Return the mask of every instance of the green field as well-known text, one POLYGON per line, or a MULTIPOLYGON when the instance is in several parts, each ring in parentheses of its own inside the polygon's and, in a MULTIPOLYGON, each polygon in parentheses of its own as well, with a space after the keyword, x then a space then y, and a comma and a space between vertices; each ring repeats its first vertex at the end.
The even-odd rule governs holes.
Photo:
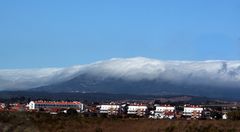
POLYGON ((76 115, 72 116, 61 114, 63 115, 53 115, 41 113, 14 113, 2 112, 0 115, 0 132, 25 132, 23 131, 30 132, 79 132, 77 131, 84 132, 160 132, 164 131, 169 132, 184 132, 182 131, 191 132, 240 132, 240 121, 222 120, 193 120, 189 121, 185 120, 162 120, 140 119, 105 118, 89 117, 83 117, 80 115, 76 115))

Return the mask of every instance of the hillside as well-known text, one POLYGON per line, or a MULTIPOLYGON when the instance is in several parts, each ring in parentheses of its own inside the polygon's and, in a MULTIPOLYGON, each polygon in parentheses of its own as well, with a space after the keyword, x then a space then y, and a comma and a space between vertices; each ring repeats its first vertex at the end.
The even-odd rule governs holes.
POLYGON ((80 65, 67 68, 26 69, 4 70, 0 70, 0 90, 28 90, 33 91, 58 92, 69 92, 92 93, 132 94, 147 95, 184 95, 205 96, 215 98, 226 98, 239 99, 240 87, 240 61, 234 61, 214 60, 210 61, 165 61, 141 57, 131 58, 124 59, 120 58, 116 58, 84 65, 80 65))

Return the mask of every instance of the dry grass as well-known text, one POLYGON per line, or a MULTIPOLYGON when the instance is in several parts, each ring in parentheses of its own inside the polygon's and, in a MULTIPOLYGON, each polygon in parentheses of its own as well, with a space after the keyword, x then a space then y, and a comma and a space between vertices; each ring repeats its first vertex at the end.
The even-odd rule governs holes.
POLYGON ((0 113, 0 132, 25 132, 23 131, 30 132, 80 132, 78 131, 85 132, 185 132, 183 131, 190 132, 240 132, 240 121, 221 120, 217 121, 203 120, 195 120, 191 121, 181 120, 161 120, 139 119, 125 119, 103 118, 84 118, 80 116, 51 115, 46 114, 42 114, 36 113, 37 114, 27 113, 0 113))

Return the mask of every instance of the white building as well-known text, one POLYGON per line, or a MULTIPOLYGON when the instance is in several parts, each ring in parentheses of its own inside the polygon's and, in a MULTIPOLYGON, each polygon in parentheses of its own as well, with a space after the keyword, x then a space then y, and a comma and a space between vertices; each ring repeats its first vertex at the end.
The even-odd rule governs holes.
POLYGON ((41 108, 49 110, 54 109, 66 109, 73 108, 77 110, 78 112, 83 111, 83 104, 81 102, 75 101, 71 102, 59 101, 32 101, 28 104, 29 110, 39 110, 41 108))
POLYGON ((6 107, 5 104, 6 103, 0 103, 0 109, 4 109, 6 107))
POLYGON ((110 104, 106 104, 104 105, 100 105, 96 106, 99 108, 99 113, 105 114, 103 113, 113 115, 115 114, 118 114, 120 110, 121 106, 120 108, 120 105, 110 104))
POLYGON ((127 108, 127 114, 130 115, 144 116, 146 114, 148 107, 146 105, 142 105, 132 104, 133 105, 129 105, 127 108))
POLYGON ((167 118, 168 119, 173 119, 175 115, 175 107, 167 105, 162 106, 158 105, 155 105, 156 108, 154 112, 154 118, 159 119, 167 118))
POLYGON ((228 119, 227 113, 224 113, 222 116, 223 121, 224 120, 228 119))
POLYGON ((192 118, 200 118, 202 116, 203 108, 199 106, 193 106, 195 105, 186 106, 185 104, 183 114, 184 116, 188 116, 192 118))

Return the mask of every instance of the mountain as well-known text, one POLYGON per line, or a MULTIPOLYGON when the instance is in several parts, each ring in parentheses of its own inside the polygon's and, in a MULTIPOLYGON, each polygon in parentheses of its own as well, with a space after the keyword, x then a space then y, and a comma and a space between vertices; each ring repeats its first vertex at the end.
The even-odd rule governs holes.
POLYGON ((172 82, 160 80, 128 80, 116 78, 98 78, 94 76, 90 75, 80 75, 65 82, 55 84, 36 88, 29 90, 34 92, 38 91, 41 92, 43 91, 48 92, 59 93, 63 92, 76 93, 103 93, 126 94, 149 95, 187 95, 204 96, 216 98, 231 98, 240 99, 239 96, 240 90, 238 89, 226 87, 218 87, 202 85, 177 84, 175 84, 172 82))
POLYGON ((85 92, 92 93, 90 92, 118 93, 162 95, 182 95, 182 94, 203 96, 225 98, 239 98, 240 88, 240 63, 237 61, 197 61, 162 61, 145 58, 131 58, 129 59, 113 59, 88 65, 80 72, 78 76, 66 81, 32 89, 33 91, 68 92, 85 92))
POLYGON ((130 58, 125 59, 121 58, 116 58, 108 60, 95 62, 95 63, 85 65, 81 65, 68 68, 51 68, 23 70, 19 69, 11 70, 0 70, 0 89, 5 90, 23 90, 52 92, 93 93, 120 93, 154 95, 181 95, 185 94, 190 95, 209 96, 207 97, 239 98, 240 88, 240 61, 227 61, 221 60, 199 61, 164 61, 140 57, 130 58))

